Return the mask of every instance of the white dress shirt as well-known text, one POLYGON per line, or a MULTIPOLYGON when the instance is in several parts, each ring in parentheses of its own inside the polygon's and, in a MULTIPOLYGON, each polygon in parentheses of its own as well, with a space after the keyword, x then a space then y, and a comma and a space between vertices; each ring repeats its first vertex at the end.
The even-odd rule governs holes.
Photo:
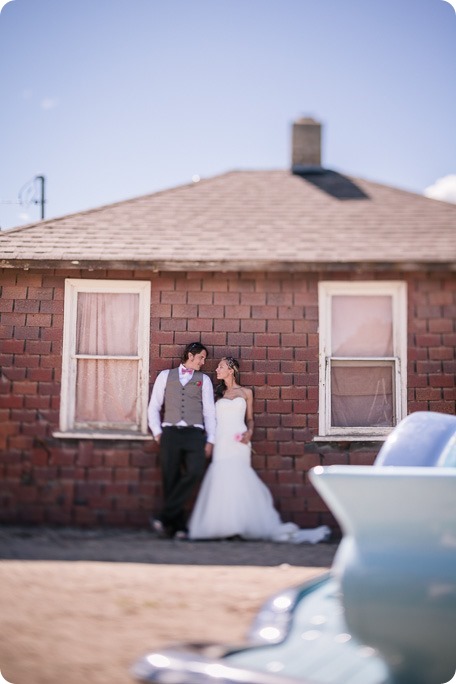
MULTIPOLYGON (((148 408, 148 424, 155 438, 162 433, 162 427, 171 424, 167 423, 161 423, 161 411, 164 401, 165 390, 169 372, 169 370, 164 370, 159 373, 154 384, 148 408)), ((199 427, 206 430, 207 436, 207 441, 213 444, 215 440, 215 406, 213 394, 213 386, 208 376, 203 373, 202 396, 202 402, 204 425, 195 425, 195 427, 199 427)), ((179 380, 183 387, 192 379, 194 373, 182 372, 183 367, 181 363, 179 367, 179 380)), ((176 425, 182 426, 186 426, 187 422, 181 421, 176 425)))

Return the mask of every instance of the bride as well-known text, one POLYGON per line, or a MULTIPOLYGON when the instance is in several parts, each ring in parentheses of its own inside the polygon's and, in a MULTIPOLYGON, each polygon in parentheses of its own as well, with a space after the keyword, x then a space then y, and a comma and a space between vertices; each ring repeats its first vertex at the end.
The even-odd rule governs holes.
POLYGON ((227 538, 237 536, 247 539, 300 543, 316 543, 327 540, 331 530, 326 526, 309 529, 301 529, 293 523, 283 523, 274 505, 271 493, 251 466, 251 440, 254 425, 253 414, 253 391, 239 384, 239 362, 232 357, 224 357, 216 369, 217 378, 220 382, 216 389, 216 411, 217 423, 213 456, 200 489, 189 523, 189 539, 227 538))

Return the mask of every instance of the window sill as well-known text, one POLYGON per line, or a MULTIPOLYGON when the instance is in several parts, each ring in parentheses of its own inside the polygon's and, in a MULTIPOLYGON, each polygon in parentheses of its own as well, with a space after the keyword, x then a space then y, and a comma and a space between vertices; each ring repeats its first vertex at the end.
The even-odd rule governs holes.
POLYGON ((383 442, 385 441, 388 435, 350 435, 334 435, 322 436, 318 435, 314 437, 312 441, 317 442, 383 442))
POLYGON ((98 440, 141 441, 152 441, 153 439, 152 435, 138 434, 127 432, 90 432, 77 431, 61 432, 52 432, 52 437, 59 439, 87 439, 98 440))

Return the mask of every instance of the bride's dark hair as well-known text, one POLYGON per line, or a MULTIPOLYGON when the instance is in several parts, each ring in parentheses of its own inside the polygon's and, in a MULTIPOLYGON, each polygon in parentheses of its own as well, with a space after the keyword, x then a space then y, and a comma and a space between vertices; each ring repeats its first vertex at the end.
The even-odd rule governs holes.
MULTIPOLYGON (((240 384, 240 379, 239 362, 234 357, 228 356, 221 359, 225 360, 229 368, 233 369, 234 373, 234 378, 237 383, 240 384)), ((215 400, 222 398, 227 388, 225 383, 222 379, 215 388, 215 400)))

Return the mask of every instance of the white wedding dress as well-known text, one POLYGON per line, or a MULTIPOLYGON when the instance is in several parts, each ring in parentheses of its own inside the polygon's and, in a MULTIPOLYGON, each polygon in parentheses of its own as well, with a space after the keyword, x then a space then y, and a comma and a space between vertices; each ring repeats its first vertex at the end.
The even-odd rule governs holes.
POLYGON ((274 505, 271 493, 255 472, 251 466, 251 448, 235 438, 247 429, 245 423, 246 401, 242 396, 233 399, 222 398, 217 401, 216 408, 217 424, 213 457, 201 486, 199 494, 189 521, 189 539, 212 539, 239 536, 245 539, 266 540, 297 543, 316 543, 327 540, 330 535, 330 530, 326 525, 312 529, 301 529, 293 523, 283 523, 274 505))

